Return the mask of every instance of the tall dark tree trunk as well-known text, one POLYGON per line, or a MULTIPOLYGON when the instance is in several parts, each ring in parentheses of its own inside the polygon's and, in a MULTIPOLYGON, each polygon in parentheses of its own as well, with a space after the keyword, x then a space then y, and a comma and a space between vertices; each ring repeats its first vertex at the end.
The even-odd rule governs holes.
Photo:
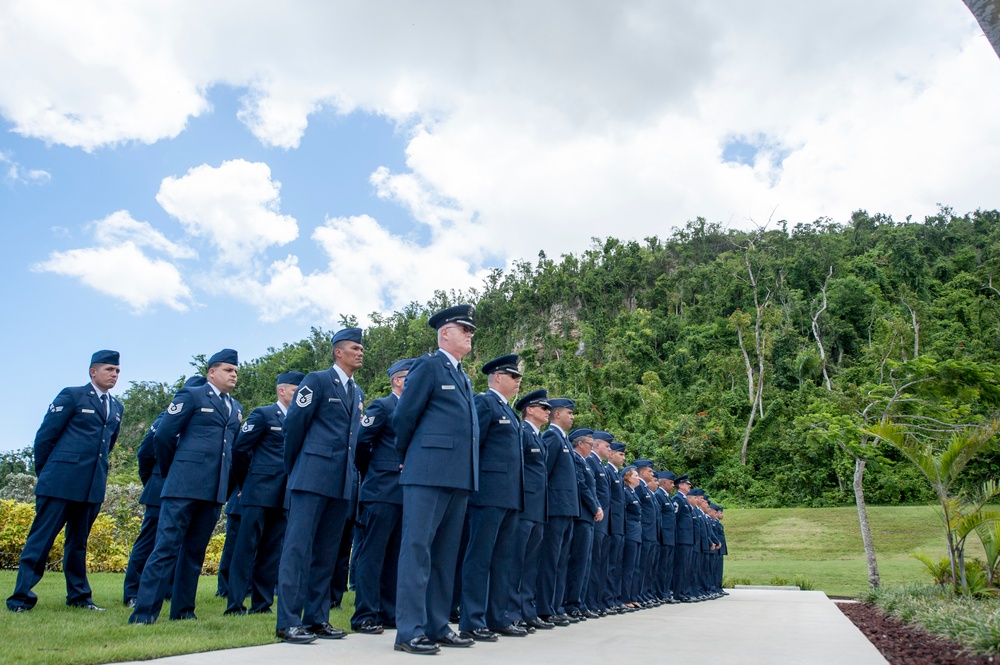
POLYGON ((1000 56, 1000 0, 962 0, 975 17, 998 56, 1000 56))

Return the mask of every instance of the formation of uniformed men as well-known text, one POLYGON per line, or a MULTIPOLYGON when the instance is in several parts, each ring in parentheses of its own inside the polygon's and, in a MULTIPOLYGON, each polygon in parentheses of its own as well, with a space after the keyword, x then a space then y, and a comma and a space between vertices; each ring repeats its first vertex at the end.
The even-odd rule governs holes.
MULTIPOLYGON (((430 655, 445 647, 466 647, 667 603, 693 602, 722 596, 722 558, 727 552, 721 509, 686 477, 655 469, 648 458, 624 466, 626 446, 605 431, 573 427, 575 402, 537 389, 517 399, 522 375, 516 353, 483 364, 489 390, 476 395, 461 362, 471 350, 474 308, 463 304, 436 313, 428 322, 437 332, 438 351, 416 359, 402 359, 387 369, 392 392, 364 407, 364 393, 352 378, 363 362, 362 329, 348 328, 333 335, 333 366, 307 375, 290 371, 277 376, 276 403, 253 410, 244 422, 241 405, 229 396, 238 376, 237 352, 226 348, 210 358, 207 376, 191 378, 152 425, 138 452, 146 514, 129 562, 123 595, 133 623, 154 623, 165 598, 171 600, 170 619, 195 619, 195 591, 210 536, 228 499, 227 516, 241 515, 226 547, 231 556, 220 576, 220 593, 227 597, 226 615, 275 613, 277 636, 290 644, 342 638, 346 633, 328 623, 340 544, 356 540, 351 576, 357 592, 350 628, 365 635, 396 628, 395 650, 430 655)), ((87 535, 104 497, 108 453, 117 436, 123 407, 107 393, 119 375, 118 353, 103 350, 92 357, 90 385, 63 390, 50 407, 36 438, 37 512, 21 560, 15 592, 6 602, 12 611, 30 610, 37 600, 33 592, 56 534, 66 525, 67 604, 95 609, 84 566, 87 535)))

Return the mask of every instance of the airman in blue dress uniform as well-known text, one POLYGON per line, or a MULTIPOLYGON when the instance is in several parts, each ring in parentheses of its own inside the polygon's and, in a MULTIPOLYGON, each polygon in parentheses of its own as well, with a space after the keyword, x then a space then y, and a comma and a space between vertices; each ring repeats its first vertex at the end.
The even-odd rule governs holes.
POLYGON ((694 545, 694 528, 691 507, 686 497, 692 486, 690 479, 687 475, 680 475, 675 480, 675 486, 677 490, 672 498, 676 507, 676 523, 673 578, 672 583, 673 597, 682 602, 691 602, 690 589, 691 579, 690 575, 692 550, 694 545))
POLYGON ((579 487, 573 453, 566 434, 572 427, 575 404, 573 400, 565 398, 548 399, 551 409, 549 426, 541 436, 546 448, 547 482, 549 517, 544 533, 541 547, 536 599, 536 604, 539 617, 548 622, 564 627, 579 620, 567 616, 562 605, 565 594, 567 575, 566 563, 573 535, 574 519, 580 515, 579 487))
POLYGON ((351 627, 356 632, 367 634, 381 634, 386 625, 394 626, 398 561, 401 531, 403 492, 399 484, 401 465, 396 448, 392 417, 401 395, 407 374, 415 359, 406 358, 392 364, 387 371, 391 384, 390 395, 372 401, 367 410, 358 436, 355 463, 363 478, 359 492, 363 528, 356 558, 354 581, 356 590, 354 614, 351 619, 351 627))
POLYGON ((354 382, 352 374, 362 366, 364 353, 361 328, 345 328, 332 337, 334 364, 326 370, 309 373, 300 384, 283 423, 284 441, 284 466, 287 473, 287 494, 288 518, 279 567, 276 635, 288 643, 307 643, 317 639, 338 639, 344 637, 344 631, 329 624, 331 582, 345 523, 358 484, 353 455, 362 420, 363 391, 354 382))
POLYGON ((671 586, 673 572, 676 525, 676 504, 672 501, 671 494, 674 488, 675 474, 668 470, 663 470, 656 473, 659 487, 653 496, 658 500, 660 508, 659 521, 660 519, 659 558, 656 575, 656 594, 659 599, 671 603, 679 602, 673 598, 671 586))
POLYGON ((610 505, 608 561, 604 595, 604 605, 609 612, 622 613, 623 609, 623 601, 620 593, 621 585, 623 552, 626 528, 625 503, 625 490, 621 470, 623 466, 626 448, 624 443, 612 440, 609 445, 610 451, 606 467, 609 479, 610 495, 610 505))
POLYGON ((278 374, 276 381, 276 402, 253 410, 246 419, 234 443, 232 469, 234 479, 239 488, 239 501, 242 513, 228 577, 228 604, 225 615, 242 614, 247 611, 243 604, 248 592, 251 596, 250 613, 269 613, 273 601, 282 544, 286 527, 284 503, 287 478, 284 466, 284 443, 283 424, 293 396, 305 375, 294 370, 278 374))
POLYGON ((14 592, 7 600, 7 608, 18 613, 32 609, 38 600, 32 589, 42 578, 49 553, 56 537, 65 525, 63 564, 66 583, 68 605, 95 610, 103 609, 94 604, 86 572, 86 549, 91 527, 105 498, 108 470, 108 456, 118 437, 123 410, 122 403, 108 393, 115 385, 120 372, 120 355, 117 351, 103 350, 92 354, 89 372, 91 381, 84 386, 64 388, 50 405, 34 440, 34 463, 38 479, 35 490, 36 510, 20 559, 14 592))
POLYGON ((572 459, 575 464, 579 497, 579 514, 574 519, 573 530, 566 575, 566 590, 563 605, 565 612, 571 619, 584 620, 597 617, 596 613, 589 615, 585 602, 587 587, 589 581, 595 525, 595 521, 603 520, 603 511, 597 499, 595 473, 586 459, 592 451, 593 430, 586 428, 576 428, 569 433, 568 438, 573 448, 572 459))
POLYGON ((546 449, 541 437, 541 427, 547 423, 550 408, 546 389, 538 389, 527 394, 514 405, 522 414, 521 432, 522 436, 524 490, 524 508, 519 517, 518 531, 512 558, 512 567, 515 573, 511 578, 508 616, 514 624, 530 632, 540 629, 552 629, 555 625, 539 618, 536 606, 536 596, 539 561, 538 555, 548 514, 546 449))
POLYGON ((519 522, 519 515, 524 506, 521 433, 520 422, 509 402, 518 392, 522 375, 518 366, 520 359, 517 354, 509 354, 494 359, 484 364, 481 370, 488 378, 488 390, 474 397, 479 429, 479 488, 470 495, 467 510, 469 537, 462 566, 462 581, 460 635, 478 641, 497 641, 497 634, 522 638, 528 634, 525 629, 513 625, 507 611, 514 548, 519 522))
POLYGON ((608 470, 608 461, 610 454, 610 444, 613 438, 610 433, 603 431, 594 431, 592 452, 585 458, 594 473, 597 502, 603 510, 603 519, 595 522, 589 577, 586 596, 586 610, 601 616, 607 616, 607 607, 604 599, 608 566, 608 558, 611 544, 610 537, 611 486, 612 480, 608 470))
POLYGON ((142 574, 135 608, 129 619, 129 623, 153 623, 157 619, 174 574, 170 616, 172 620, 196 618, 194 612, 197 587, 206 549, 222 507, 230 492, 230 473, 232 444, 242 420, 241 405, 228 395, 238 382, 238 355, 233 349, 224 349, 209 358, 206 384, 197 386, 187 384, 174 397, 154 436, 157 461, 164 478, 156 543, 142 574))
POLYGON ((457 635, 448 625, 461 536, 469 494, 478 488, 479 468, 479 428, 471 384, 459 363, 471 350, 474 308, 470 305, 458 305, 441 311, 430 317, 428 324, 437 330, 438 351, 418 358, 411 366, 402 395, 393 415, 397 449, 403 466, 400 481, 403 488, 403 523, 398 575, 395 650, 417 654, 436 653, 440 647, 470 647, 475 641, 457 635))

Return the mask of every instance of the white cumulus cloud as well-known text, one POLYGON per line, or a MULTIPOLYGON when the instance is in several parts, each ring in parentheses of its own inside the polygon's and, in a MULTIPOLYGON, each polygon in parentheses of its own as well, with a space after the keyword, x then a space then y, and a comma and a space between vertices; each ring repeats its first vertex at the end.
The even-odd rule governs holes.
POLYGON ((273 245, 285 245, 298 237, 298 226, 294 217, 280 214, 280 183, 272 180, 268 164, 237 159, 224 162, 218 167, 203 165, 193 168, 179 178, 167 177, 162 182, 156 199, 167 213, 176 218, 190 235, 207 238, 216 248, 223 262, 232 265, 245 263, 258 253, 273 245))
POLYGON ((98 246, 52 252, 47 260, 35 264, 31 269, 76 278, 85 285, 127 304, 137 313, 142 313, 160 304, 178 311, 186 311, 194 297, 175 264, 167 260, 150 256, 145 249, 165 254, 172 259, 193 258, 196 254, 189 248, 173 243, 148 223, 134 220, 127 211, 119 211, 89 225, 98 246))

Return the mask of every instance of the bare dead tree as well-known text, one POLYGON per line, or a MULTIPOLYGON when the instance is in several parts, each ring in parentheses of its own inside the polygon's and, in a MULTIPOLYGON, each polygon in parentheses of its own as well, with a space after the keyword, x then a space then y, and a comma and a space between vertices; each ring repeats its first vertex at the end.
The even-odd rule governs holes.
POLYGON ((828 371, 825 351, 820 334, 819 318, 826 310, 828 306, 827 293, 827 289, 828 283, 833 273, 833 266, 831 265, 821 290, 822 298, 822 304, 818 311, 812 316, 812 332, 817 344, 818 348, 825 385, 827 392, 832 391, 832 385, 828 371))

